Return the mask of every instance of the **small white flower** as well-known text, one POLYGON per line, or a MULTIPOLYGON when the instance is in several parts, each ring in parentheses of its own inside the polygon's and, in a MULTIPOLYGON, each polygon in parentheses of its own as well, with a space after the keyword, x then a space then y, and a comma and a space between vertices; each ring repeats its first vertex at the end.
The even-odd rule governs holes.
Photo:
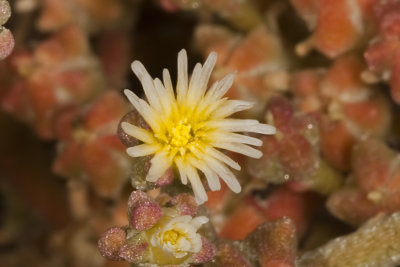
POLYGON ((180 258, 184 257, 189 253, 195 253, 201 251, 202 244, 201 235, 197 233, 197 230, 204 224, 208 222, 208 218, 204 216, 200 216, 195 218, 187 215, 185 216, 181 216, 170 219, 168 222, 159 227, 161 228, 153 234, 150 239, 150 242, 153 247, 158 247, 162 249, 166 252, 172 254, 176 258, 180 258))
POLYGON ((150 127, 151 131, 146 130, 125 122, 121 126, 126 133, 140 140, 143 144, 128 148, 127 153, 134 158, 154 154, 146 180, 152 182, 157 181, 170 166, 174 166, 178 169, 182 183, 187 185, 187 179, 191 183, 197 202, 201 204, 207 200, 207 195, 199 176, 198 169, 203 173, 212 191, 220 190, 220 178, 228 185, 231 190, 237 193, 241 191, 241 186, 228 166, 237 170, 241 170, 239 164, 217 149, 223 149, 243 154, 255 158, 262 157, 262 152, 248 145, 261 146, 262 142, 256 138, 236 133, 237 132, 249 132, 265 134, 275 134, 275 129, 272 125, 261 124, 256 120, 230 119, 225 118, 234 113, 251 108, 254 104, 244 101, 227 99, 224 95, 232 85, 235 76, 231 73, 221 80, 214 83, 209 90, 206 90, 211 73, 217 59, 216 53, 211 53, 202 67, 199 62, 195 67, 190 82, 188 76, 186 51, 182 50, 178 55, 178 76, 175 96, 169 72, 164 68, 162 83, 158 78, 153 80, 141 63, 137 61, 132 62, 132 69, 141 82, 148 102, 138 97, 130 90, 125 90, 125 94, 133 105, 150 127))

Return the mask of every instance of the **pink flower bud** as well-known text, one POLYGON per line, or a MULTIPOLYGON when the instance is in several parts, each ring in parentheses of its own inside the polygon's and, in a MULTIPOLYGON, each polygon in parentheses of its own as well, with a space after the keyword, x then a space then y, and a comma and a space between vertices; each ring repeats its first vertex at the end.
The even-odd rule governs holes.
POLYGON ((138 190, 131 193, 128 202, 128 219, 130 224, 134 229, 138 231, 142 231, 150 228, 156 224, 162 216, 162 212, 160 206, 146 194, 143 192, 138 190))
POLYGON ((126 233, 124 229, 119 227, 113 227, 106 231, 101 237, 98 242, 98 248, 102 256, 108 259, 108 260, 119 261, 124 259, 119 256, 120 250, 125 241, 126 237, 126 233))

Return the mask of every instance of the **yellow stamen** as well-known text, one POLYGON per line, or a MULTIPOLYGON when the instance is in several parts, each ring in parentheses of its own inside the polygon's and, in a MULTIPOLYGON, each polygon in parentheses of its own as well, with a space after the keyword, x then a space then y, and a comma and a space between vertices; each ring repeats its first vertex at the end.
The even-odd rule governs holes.
POLYGON ((187 145, 192 137, 191 130, 192 129, 191 125, 185 124, 180 124, 175 127, 172 128, 171 133, 171 137, 170 144, 173 146, 178 147, 182 147, 187 145))
POLYGON ((170 231, 166 231, 163 236, 163 242, 165 243, 169 243, 173 245, 175 245, 180 237, 181 235, 178 231, 174 230, 168 230, 170 231))

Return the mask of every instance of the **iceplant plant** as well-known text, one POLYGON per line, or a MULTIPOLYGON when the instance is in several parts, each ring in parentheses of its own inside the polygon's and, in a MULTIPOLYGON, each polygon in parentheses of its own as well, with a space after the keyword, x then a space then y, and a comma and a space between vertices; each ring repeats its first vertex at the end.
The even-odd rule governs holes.
POLYGON ((178 169, 181 181, 186 186, 188 179, 191 184, 196 200, 198 204, 204 203, 208 198, 198 172, 199 169, 204 175, 212 192, 220 189, 220 177, 234 193, 241 192, 241 186, 229 167, 238 170, 242 169, 237 163, 218 149, 222 149, 239 153, 255 158, 261 158, 262 152, 248 145, 261 146, 262 142, 257 138, 244 135, 236 132, 250 132, 264 134, 274 134, 276 130, 273 126, 260 123, 256 120, 227 118, 234 113, 252 108, 253 104, 242 100, 233 100, 223 97, 232 85, 234 80, 234 73, 229 74, 219 81, 217 81, 207 90, 208 81, 217 59, 217 53, 211 52, 203 66, 199 62, 195 66, 191 78, 188 78, 187 55, 185 50, 181 50, 178 55, 178 75, 175 95, 168 69, 163 69, 163 83, 159 78, 153 79, 139 61, 134 61, 131 66, 133 71, 139 79, 143 87, 147 101, 140 98, 131 91, 126 89, 124 93, 135 108, 148 124, 151 130, 147 130, 125 122, 121 124, 122 130, 144 143, 127 148, 127 153, 133 157, 140 157, 154 154, 146 179, 150 182, 156 182, 169 167, 173 166, 178 169))

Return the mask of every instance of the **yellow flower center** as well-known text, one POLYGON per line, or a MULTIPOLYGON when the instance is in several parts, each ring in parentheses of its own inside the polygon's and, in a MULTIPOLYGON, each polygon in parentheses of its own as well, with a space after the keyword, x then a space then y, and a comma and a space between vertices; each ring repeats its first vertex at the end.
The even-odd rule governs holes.
POLYGON ((188 117, 175 122, 171 122, 169 127, 167 127, 167 131, 163 138, 160 138, 166 145, 169 151, 170 155, 174 155, 179 152, 183 157, 193 144, 194 146, 198 140, 197 132, 194 127, 192 123, 188 121, 188 117))
POLYGON ((165 243, 169 243, 173 245, 175 245, 180 237, 181 237, 181 233, 175 230, 169 230, 165 232, 163 236, 163 242, 165 243))
POLYGON ((192 128, 190 124, 179 124, 175 127, 173 127, 170 133, 171 138, 170 141, 170 145, 176 147, 183 147, 187 145, 193 137, 192 132, 191 133, 192 128))
POLYGON ((169 118, 164 128, 154 134, 154 137, 156 137, 160 144, 164 146, 165 151, 167 151, 170 157, 173 158, 178 154, 181 156, 185 156, 193 147, 198 147, 202 145, 207 141, 205 137, 206 135, 205 129, 202 127, 205 122, 200 122, 198 117, 189 116, 181 117, 180 114, 175 114, 169 118))

